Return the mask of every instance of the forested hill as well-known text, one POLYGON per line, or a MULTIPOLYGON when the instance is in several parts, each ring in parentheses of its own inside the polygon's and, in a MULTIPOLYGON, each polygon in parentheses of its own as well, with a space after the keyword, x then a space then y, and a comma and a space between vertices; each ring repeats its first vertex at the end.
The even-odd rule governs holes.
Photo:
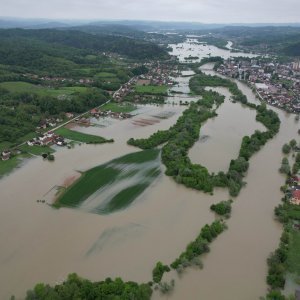
POLYGON ((168 57, 167 51, 164 49, 153 43, 137 39, 130 38, 122 36, 118 36, 102 34, 95 35, 81 31, 73 30, 40 29, 38 30, 14 29, 2 29, 0 32, 0 49, 1 63, 5 63, 3 60, 3 53, 13 46, 15 52, 21 46, 27 44, 28 47, 31 43, 35 46, 39 45, 42 48, 46 48, 51 49, 59 46, 70 47, 78 49, 99 52, 112 52, 135 59, 160 59, 168 57), (21 45, 18 45, 20 40, 22 41, 21 45))
POLYGON ((235 45, 247 48, 251 50, 263 49, 269 53, 282 55, 293 56, 300 56, 300 27, 284 26, 270 26, 258 27, 236 26, 227 26, 227 27, 211 30, 212 33, 217 35, 228 40, 228 39, 234 41, 235 45))
POLYGON ((99 24, 95 23, 93 24, 83 25, 75 27, 71 27, 70 29, 84 32, 92 34, 94 34, 120 36, 132 38, 137 39, 147 40, 147 39, 150 34, 144 31, 142 31, 132 27, 124 25, 112 24, 99 24))

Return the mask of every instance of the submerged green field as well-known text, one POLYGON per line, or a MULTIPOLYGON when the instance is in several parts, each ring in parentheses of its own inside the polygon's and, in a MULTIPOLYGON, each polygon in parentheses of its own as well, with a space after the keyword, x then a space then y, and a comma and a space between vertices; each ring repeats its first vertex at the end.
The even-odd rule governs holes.
POLYGON ((91 144, 98 144, 102 143, 111 142, 111 140, 107 140, 104 138, 100 136, 92 135, 83 133, 76 131, 71 130, 64 127, 61 127, 55 131, 55 133, 66 138, 70 140, 91 144))
POLYGON ((104 164, 91 169, 83 173, 79 180, 66 190, 63 193, 59 198, 55 206, 59 207, 62 206, 75 208, 94 213, 103 214, 107 214, 124 209, 134 202, 134 201, 154 180, 160 173, 159 149, 142 151, 126 155, 104 164))

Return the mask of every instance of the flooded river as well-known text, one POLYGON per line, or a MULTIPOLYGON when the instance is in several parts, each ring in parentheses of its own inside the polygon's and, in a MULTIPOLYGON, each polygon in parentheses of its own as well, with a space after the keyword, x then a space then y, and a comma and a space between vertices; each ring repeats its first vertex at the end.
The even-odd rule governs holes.
MULTIPOLYGON (((44 198, 47 193, 77 173, 123 155, 138 150, 125 144, 130 137, 146 137, 158 130, 168 129, 174 123, 185 108, 178 105, 146 106, 132 120, 110 120, 107 127, 98 126, 80 129, 83 131, 115 139, 113 144, 77 146, 73 149, 61 149, 55 155, 55 163, 50 163, 39 158, 31 159, 26 165, 0 180, 0 244, 0 299, 7 299, 13 294, 22 299, 26 291, 38 282, 59 283, 71 272, 76 272, 81 276, 94 280, 120 276, 126 280, 145 282, 150 281, 153 267, 158 260, 170 264, 197 234, 202 226, 213 221, 215 216, 209 210, 210 204, 228 199, 228 191, 219 189, 211 196, 178 185, 170 178, 162 174, 127 210, 104 216, 66 208, 57 210, 36 201, 44 198), (139 126, 141 120, 160 120, 147 126, 139 126)), ((266 292, 265 278, 267 269, 266 258, 278 244, 281 228, 273 219, 273 210, 281 198, 279 188, 284 178, 277 172, 281 159, 281 145, 296 136, 298 128, 293 116, 277 110, 282 122, 280 133, 251 158, 249 171, 246 178, 247 185, 234 202, 232 216, 228 223, 229 229, 217 238, 211 246, 211 252, 203 259, 204 270, 189 269, 179 278, 172 271, 167 277, 176 279, 175 289, 169 299, 203 299, 208 300, 257 299, 266 292)), ((218 109, 218 117, 207 122, 201 129, 200 141, 189 151, 192 161, 206 165, 211 171, 226 170, 231 159, 236 157, 242 136, 263 128, 261 124, 255 122, 255 112, 238 104, 231 103, 227 89, 218 90, 227 96, 226 102, 218 109)), ((257 101, 249 88, 241 83, 237 83, 250 101, 257 101)), ((156 292, 153 299, 165 298, 156 292)), ((178 94, 177 102, 187 96, 178 94)), ((194 46, 187 44, 186 49, 194 46)))

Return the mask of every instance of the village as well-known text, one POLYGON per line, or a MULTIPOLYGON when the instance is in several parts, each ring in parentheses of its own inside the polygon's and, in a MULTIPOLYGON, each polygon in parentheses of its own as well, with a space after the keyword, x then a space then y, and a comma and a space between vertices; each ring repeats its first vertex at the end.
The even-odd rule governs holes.
POLYGON ((246 81, 257 94, 260 99, 267 102, 269 104, 285 110, 291 113, 300 113, 300 62, 296 61, 291 63, 280 63, 275 59, 271 60, 261 59, 251 59, 251 60, 239 58, 229 58, 216 69, 219 74, 246 81))
MULTIPOLYGON (((56 134, 55 130, 68 124, 87 127, 92 126, 91 119, 94 118, 104 118, 108 117, 121 120, 133 117, 130 113, 113 111, 104 109, 98 107, 79 115, 77 115, 72 112, 66 112, 64 118, 56 118, 52 117, 43 119, 36 128, 36 133, 37 137, 31 139, 24 143, 29 146, 47 146, 56 145, 62 147, 68 145, 64 137, 56 134)), ((142 97, 148 98, 146 94, 136 95, 135 92, 135 86, 153 86, 157 88, 165 87, 165 89, 174 85, 174 80, 171 78, 178 75, 177 64, 172 65, 158 62, 149 62, 142 65, 148 69, 147 74, 142 74, 137 76, 133 76, 129 81, 124 84, 115 92, 110 92, 113 101, 117 103, 125 102, 127 97, 130 93, 134 93, 134 98, 138 103, 140 99, 142 97)), ((45 82, 54 82, 78 84, 93 84, 93 79, 89 78, 82 78, 77 80, 60 77, 46 77, 30 74, 22 74, 26 77, 45 82)), ((1 160, 8 160, 15 154, 14 150, 5 149, 1 154, 1 160)), ((131 66, 134 67, 138 67, 141 65, 136 63, 131 66)), ((151 97, 159 97, 155 96, 151 95, 151 97)))
MULTIPOLYGON (((135 89, 135 86, 161 86, 172 87, 175 83, 172 77, 178 76, 178 70, 177 65, 173 65, 154 62, 150 62, 143 65, 149 70, 146 74, 142 74, 138 76, 135 76, 126 83, 121 86, 120 89, 113 94, 113 99, 118 102, 124 101, 125 97, 129 95, 130 93, 134 93, 135 89)), ((137 102, 144 95, 134 95, 134 98, 137 102)))

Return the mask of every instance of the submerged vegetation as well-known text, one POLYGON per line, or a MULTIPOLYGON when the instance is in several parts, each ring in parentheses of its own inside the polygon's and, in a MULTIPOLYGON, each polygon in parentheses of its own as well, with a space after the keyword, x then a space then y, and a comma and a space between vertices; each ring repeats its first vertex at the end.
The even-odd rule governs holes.
POLYGON ((95 282, 80 278, 77 274, 70 274, 67 279, 62 284, 58 284, 53 287, 40 283, 35 286, 34 289, 27 292, 26 300, 58 300, 63 299, 67 300, 80 299, 119 299, 130 300, 134 299, 141 300, 150 300, 152 293, 152 288, 147 284, 140 284, 130 281, 125 283, 120 277, 113 280, 110 278, 105 279, 105 281, 95 282))
POLYGON ((225 223, 219 220, 217 220, 210 225, 206 224, 201 230, 199 234, 196 239, 187 246, 185 251, 181 253, 179 257, 175 261, 171 263, 171 267, 179 271, 183 269, 192 264, 198 264, 197 257, 205 253, 209 252, 209 244, 220 234, 224 231, 227 227, 225 223))
POLYGON ((103 165, 98 166, 82 173, 80 179, 64 191, 59 197, 55 205, 57 207, 63 206, 83 209, 95 213, 105 214, 114 212, 125 208, 131 204, 153 181, 160 173, 158 160, 159 150, 147 150, 126 155, 116 159, 103 165), (100 189, 107 196, 97 200, 97 193, 100 189))
POLYGON ((231 210, 231 206, 233 201, 232 200, 228 200, 226 201, 222 201, 216 204, 211 205, 210 209, 218 214, 218 215, 223 216, 230 216, 231 210))
POLYGON ((162 277, 165 272, 169 272, 170 270, 170 268, 166 265, 164 265, 160 262, 158 262, 152 272, 153 281, 156 283, 162 282, 161 281, 162 277))

